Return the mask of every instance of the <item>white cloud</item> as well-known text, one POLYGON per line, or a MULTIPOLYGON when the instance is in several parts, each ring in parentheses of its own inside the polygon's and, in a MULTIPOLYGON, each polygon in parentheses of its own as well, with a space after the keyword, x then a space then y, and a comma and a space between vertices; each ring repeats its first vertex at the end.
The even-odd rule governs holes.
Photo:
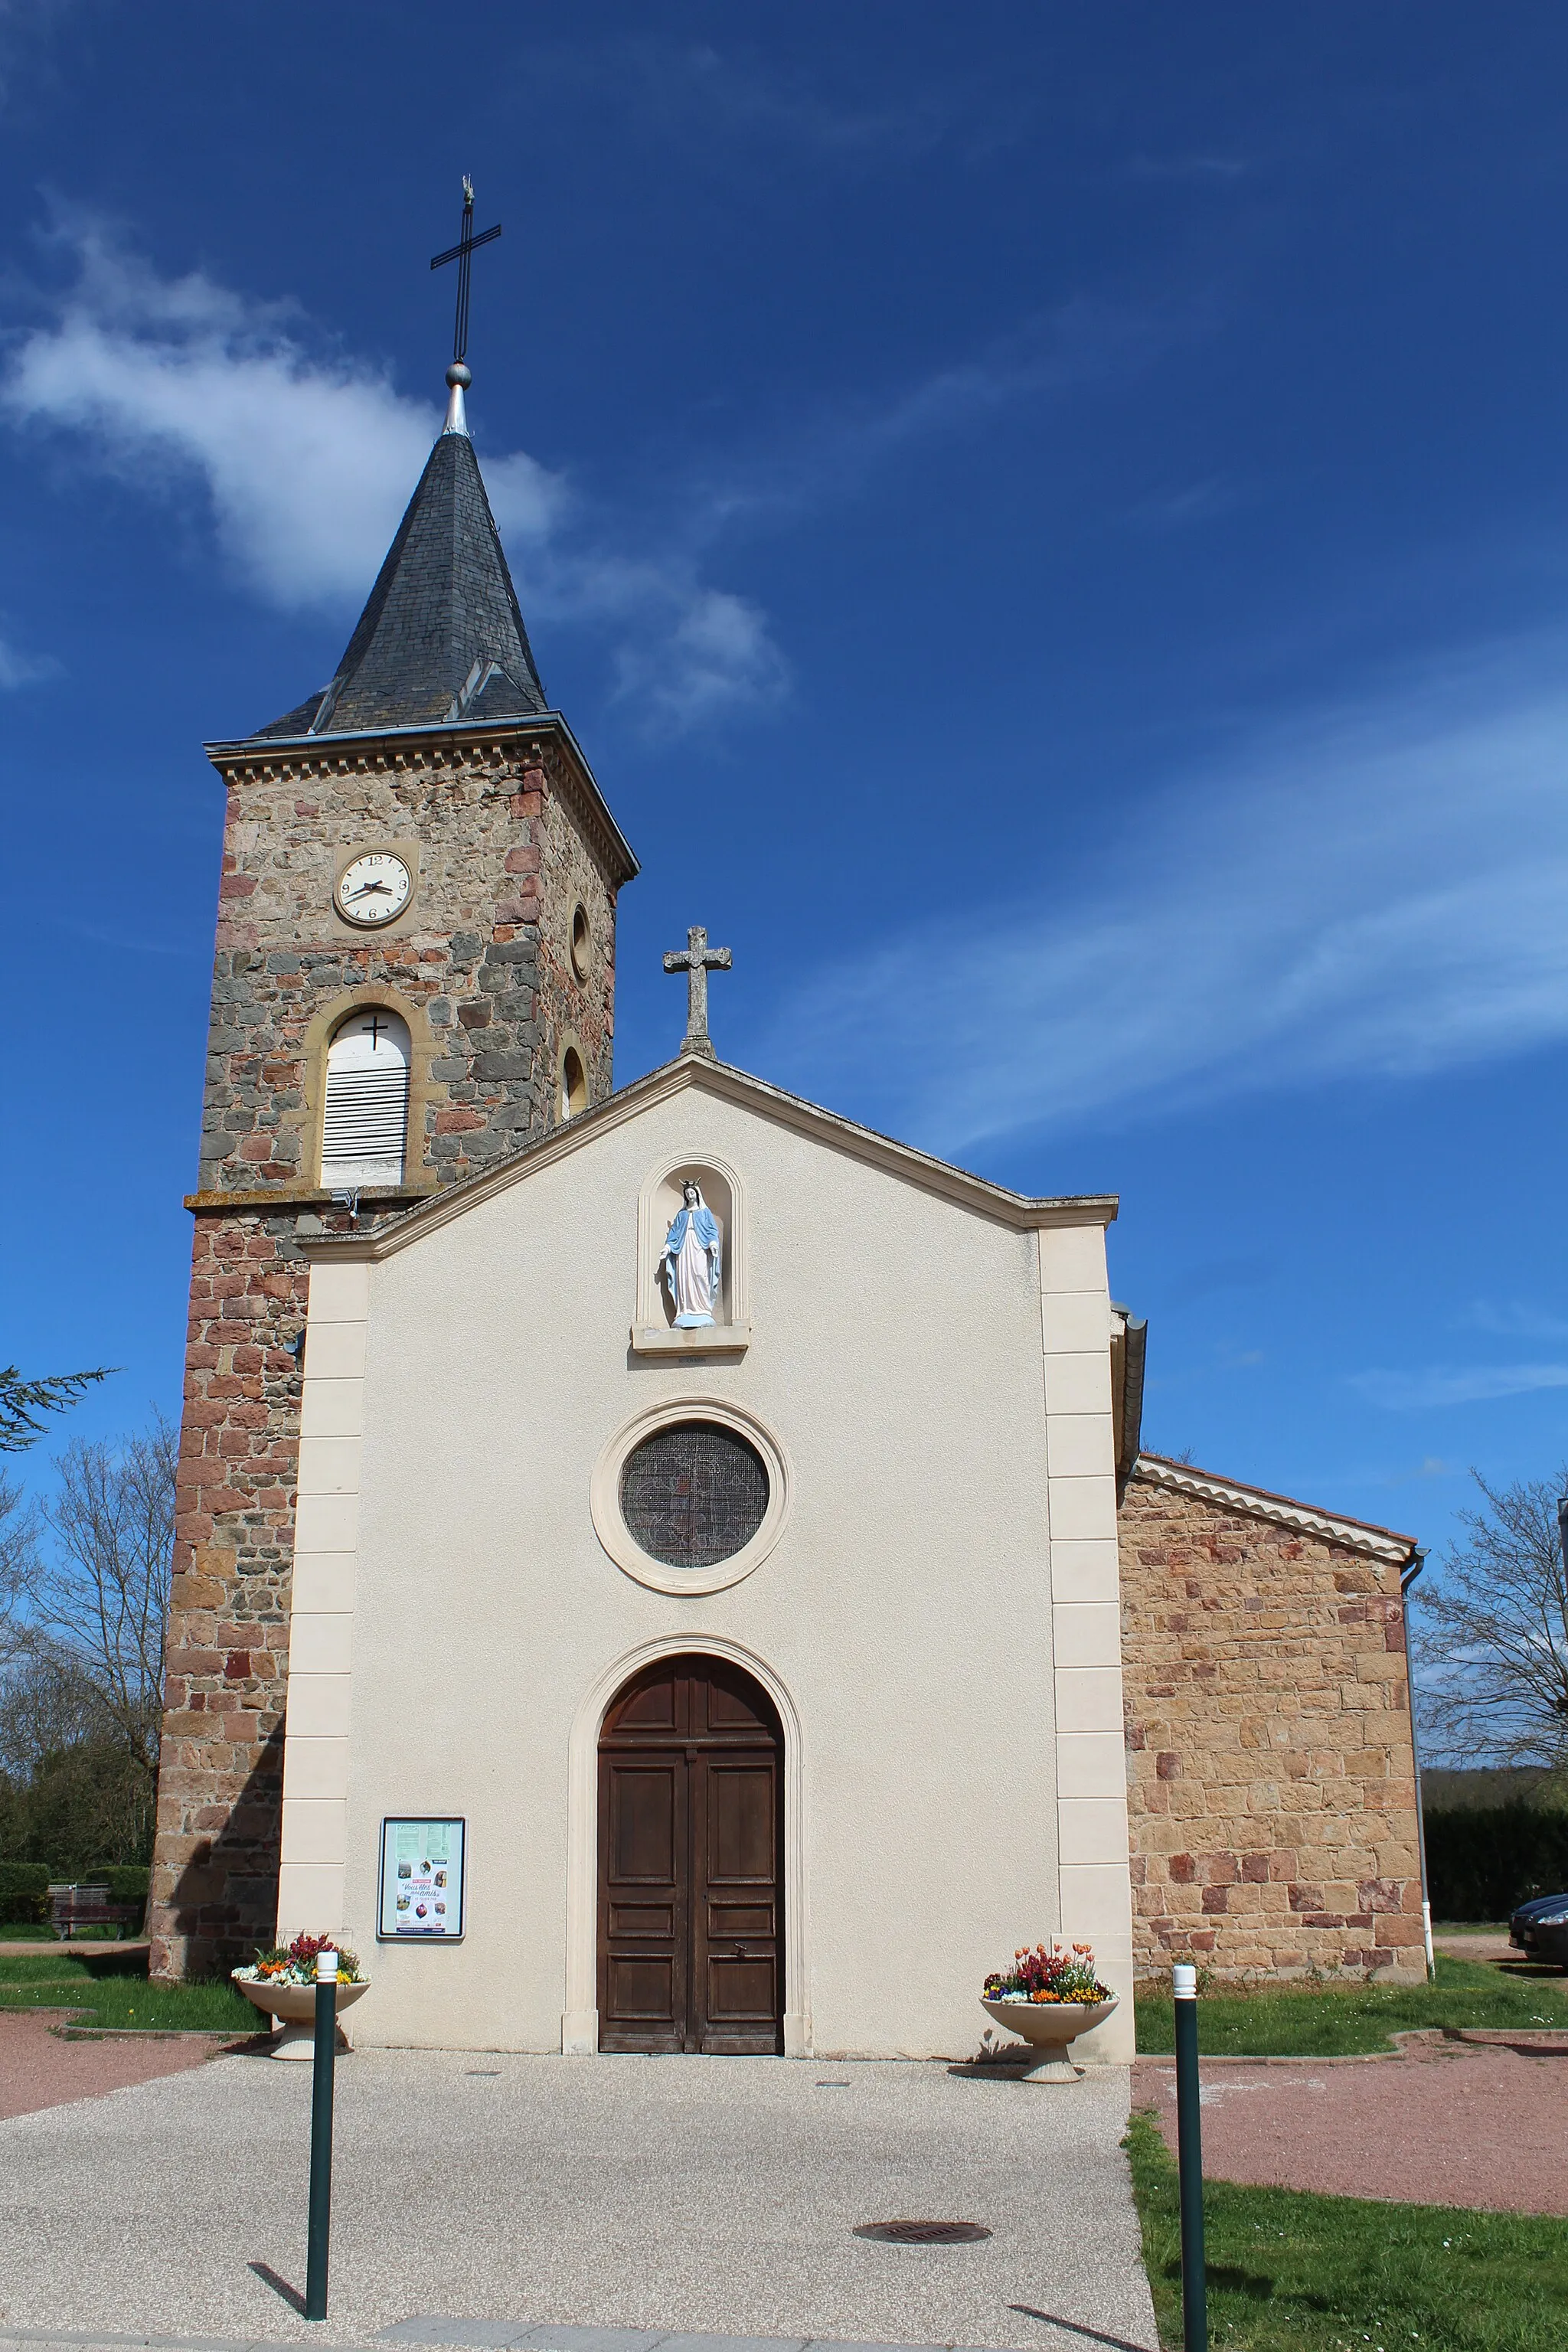
MULTIPOLYGON (((437 406, 398 393, 383 369, 312 348, 306 322, 288 306, 248 301, 199 272, 168 280, 90 226, 68 233, 79 263, 77 279, 47 321, 17 337, 0 392, 0 414, 19 432, 68 436, 89 463, 171 503, 187 496, 193 479, 203 487, 228 572, 246 591, 280 609, 355 609, 367 593, 440 422, 437 406)), ((663 723, 698 723, 777 696, 786 671, 760 611, 701 580, 690 562, 605 554, 563 479, 523 451, 482 460, 493 508, 534 613, 623 625, 617 670, 623 681, 642 668, 656 677, 658 715, 663 723)))
POLYGON ((0 633, 0 691, 9 691, 58 677, 63 674, 63 665, 52 656, 26 653, 0 633))
POLYGON ((1114 808, 1095 847, 1045 867, 1033 887, 999 905, 952 908, 805 987, 784 1010, 763 1059, 824 1099, 854 1099, 864 1116, 948 1152, 1009 1131, 1189 1105, 1211 1097, 1348 1076, 1396 1078, 1506 1055, 1568 1035, 1568 702, 1560 643, 1535 644, 1392 687, 1379 701, 1270 731, 1143 809, 1114 808))
POLYGON ((1555 1340, 1568 1339, 1568 1318, 1516 1301, 1501 1304, 1479 1300, 1454 1318, 1457 1327, 1517 1339, 1555 1340))
POLYGON ((1554 1362, 1520 1365, 1434 1368, 1414 1372, 1372 1370, 1351 1377, 1349 1384, 1372 1403, 1394 1411, 1426 1409, 1498 1400, 1538 1391, 1568 1388, 1568 1365, 1554 1362))

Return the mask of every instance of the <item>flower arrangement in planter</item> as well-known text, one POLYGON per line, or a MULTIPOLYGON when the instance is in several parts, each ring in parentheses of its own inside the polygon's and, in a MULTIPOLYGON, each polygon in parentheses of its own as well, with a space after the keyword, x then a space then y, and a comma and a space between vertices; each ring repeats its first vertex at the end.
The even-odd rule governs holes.
POLYGON ((991 1974, 985 1980, 983 1997, 986 2001, 1047 2003, 1069 2002, 1089 2007, 1115 1998, 1110 1989, 1096 1978, 1092 1948, 1089 1944, 1073 1944, 1070 1953, 1063 1953, 1054 1943, 1048 1949, 1043 1943, 1034 1949, 1019 1948, 1011 1970, 991 1974))
POLYGON ((1116 2007, 1116 1996, 1096 1975, 1092 1948, 1087 1944, 1075 1944, 1066 1952, 1053 1945, 1018 1949, 1011 1970, 993 1973, 986 1979, 981 2003, 994 2021, 1018 2034, 1026 2047, 1006 2044, 985 2055, 999 2059, 1027 2058, 1025 2080, 1040 2083, 1076 2081, 1084 2071, 1069 2063, 1067 2048, 1075 2038, 1102 2023, 1116 2007))
POLYGON ((321 1951, 336 1948, 339 1963, 337 1982, 341 1985, 363 1982, 356 1956, 331 1936, 301 1933, 289 1945, 258 1949, 255 1964, 233 1971, 234 1980, 241 1984, 313 1987, 317 1980, 317 1958, 321 1951))
POLYGON ((304 2060, 312 2056, 318 1954, 336 1949, 339 1963, 335 1992, 339 2045, 345 2049, 353 2047, 342 2022, 342 2012, 369 1990, 369 1980, 361 1971, 356 1956, 333 1936, 305 1934, 298 1935, 290 1944, 258 1951, 255 1963, 230 1972, 237 1989, 260 2011, 278 2020, 283 2029, 272 2053, 275 2057, 304 2060))

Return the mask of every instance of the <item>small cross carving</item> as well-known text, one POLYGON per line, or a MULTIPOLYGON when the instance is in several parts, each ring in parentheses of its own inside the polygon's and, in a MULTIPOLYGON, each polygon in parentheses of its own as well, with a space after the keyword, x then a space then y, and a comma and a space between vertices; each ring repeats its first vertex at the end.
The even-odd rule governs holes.
POLYGON ((710 970, 731 970, 733 959, 730 948, 710 949, 705 927, 689 927, 687 950, 666 952, 662 961, 666 973, 686 972, 688 982, 688 1010, 687 1031, 680 1051, 717 1058, 708 1030, 708 974, 710 970))
POLYGON ((380 1035, 384 1027, 390 1024, 384 1024, 379 1012, 373 1012, 370 1019, 364 1025, 364 1034, 368 1034, 372 1038, 373 1052, 378 1050, 380 1035))

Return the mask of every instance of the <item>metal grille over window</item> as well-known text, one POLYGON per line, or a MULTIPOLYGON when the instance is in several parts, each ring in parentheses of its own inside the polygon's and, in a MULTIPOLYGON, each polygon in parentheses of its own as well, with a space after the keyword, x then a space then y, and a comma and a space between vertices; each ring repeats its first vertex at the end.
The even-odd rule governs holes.
POLYGON ((696 1569, 714 1565, 739 1553, 760 1528, 770 1500, 769 1475, 761 1455, 742 1435, 718 1424, 689 1421, 659 1429, 629 1454, 622 1473, 621 1503, 625 1523, 641 1549, 662 1564, 696 1569))
POLYGON ((410 1038, 407 1025, 395 1013, 376 1008, 352 1015, 332 1038, 328 1053, 321 1181, 327 1187, 399 1185, 403 1182, 409 1093, 410 1038))

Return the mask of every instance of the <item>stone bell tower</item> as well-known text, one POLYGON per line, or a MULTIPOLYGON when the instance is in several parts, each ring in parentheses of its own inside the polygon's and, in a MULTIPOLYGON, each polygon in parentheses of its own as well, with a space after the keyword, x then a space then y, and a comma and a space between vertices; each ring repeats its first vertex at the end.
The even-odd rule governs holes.
POLYGON ((616 893, 638 868, 563 718, 548 708, 465 419, 466 365, 447 369, 448 414, 341 663, 329 686, 251 736, 205 747, 227 794, 198 1187, 187 1199, 195 1237, 151 1927, 154 1977, 200 1975, 243 1961, 274 1933, 306 1268, 298 1238, 393 1219, 441 1187, 460 1183, 611 1091, 616 893))

